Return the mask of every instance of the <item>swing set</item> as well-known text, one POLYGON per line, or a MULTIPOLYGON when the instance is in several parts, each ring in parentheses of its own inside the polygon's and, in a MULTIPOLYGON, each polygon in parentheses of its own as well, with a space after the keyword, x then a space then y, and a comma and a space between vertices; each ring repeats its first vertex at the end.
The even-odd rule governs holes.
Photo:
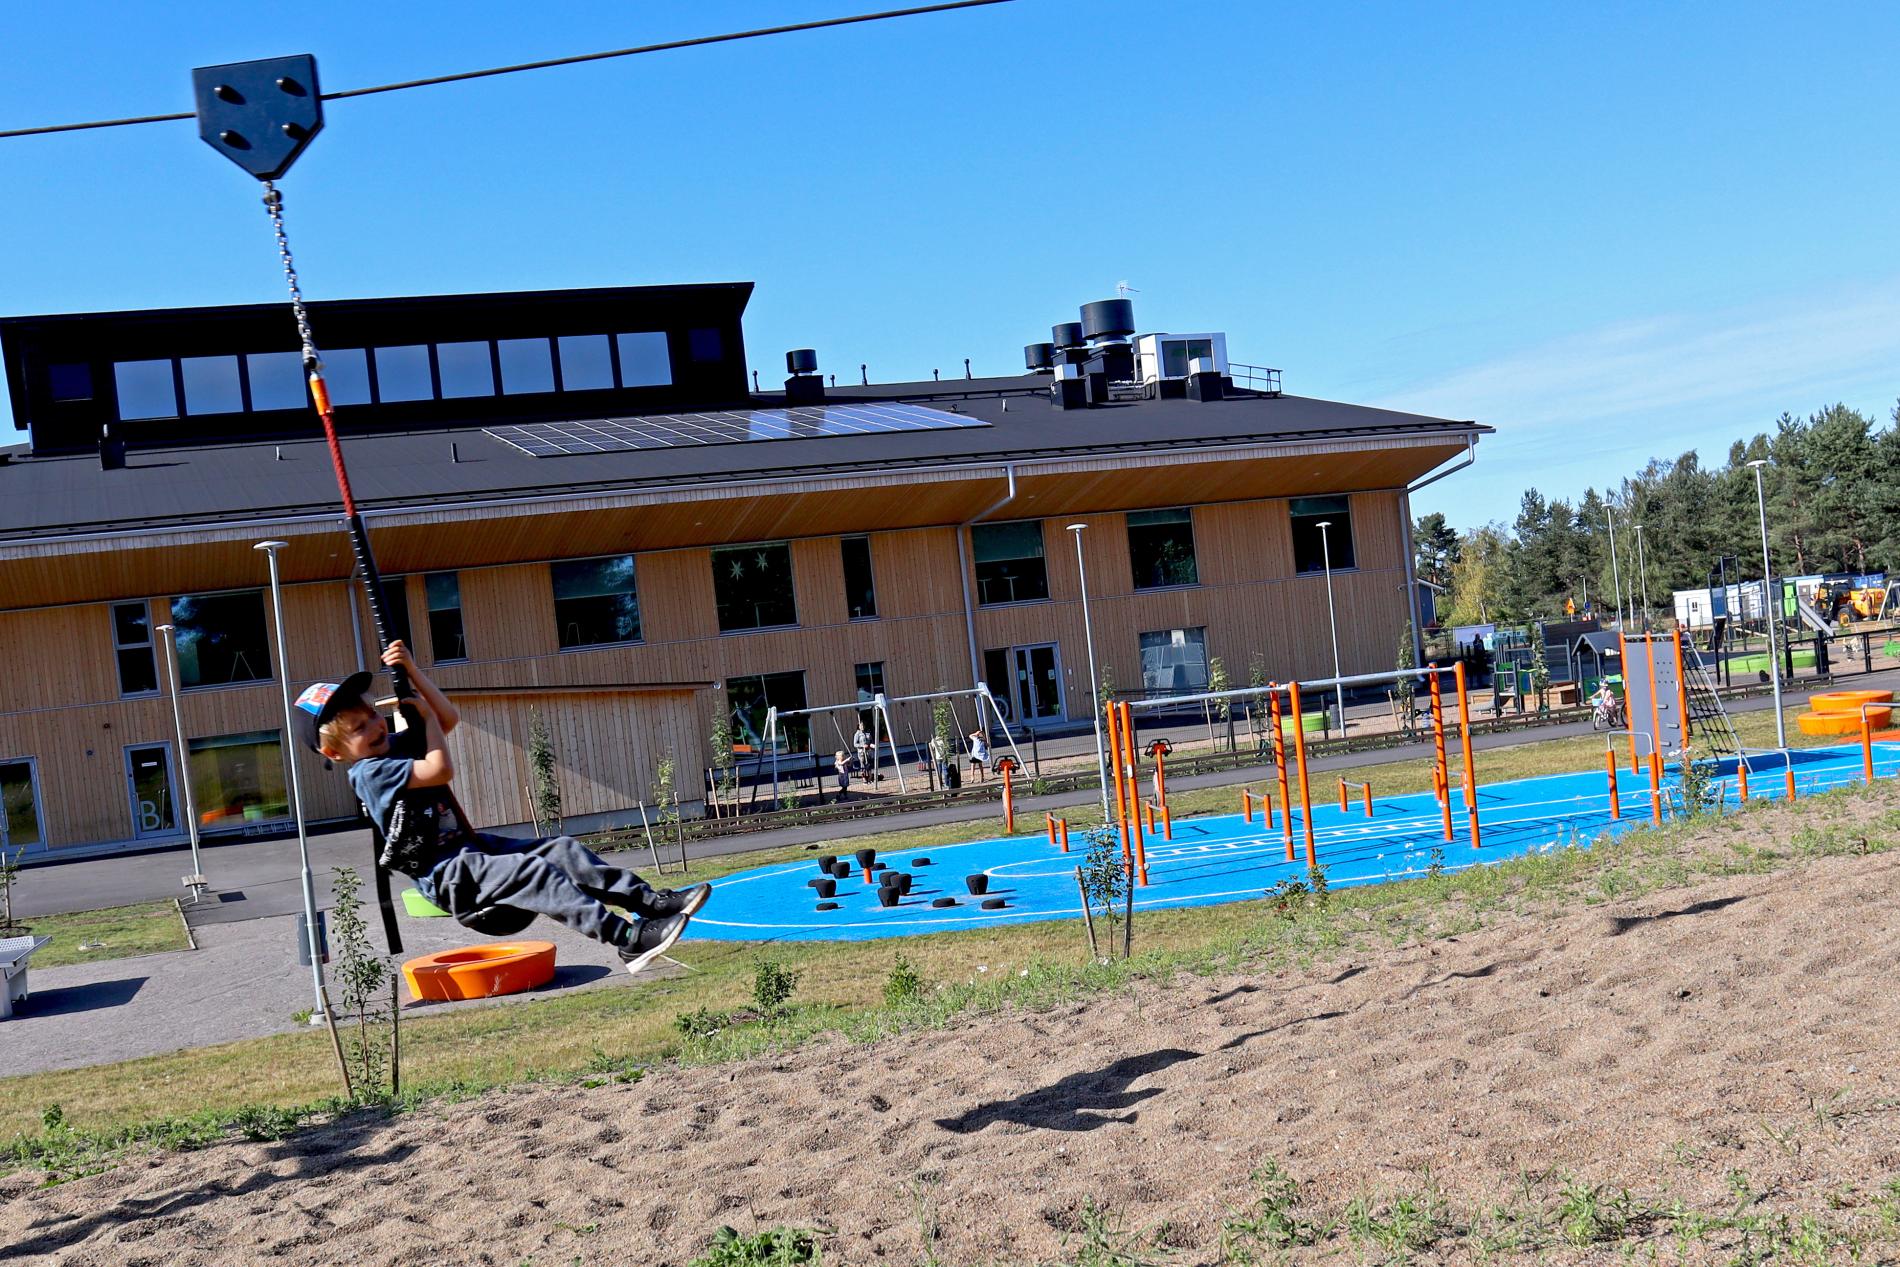
MULTIPOLYGON (((1017 768, 1023 768, 1022 756, 1004 721, 996 701, 986 683, 979 682, 972 688, 890 697, 879 691, 869 700, 785 710, 768 707, 762 742, 771 755, 773 805, 779 802, 780 780, 779 752, 783 749, 781 722, 787 719, 823 716, 831 719, 840 749, 852 751, 837 720, 838 712, 872 712, 870 747, 874 771, 881 760, 880 749, 887 750, 898 777, 900 795, 908 791, 903 761, 895 741, 890 706, 943 699, 949 703, 958 735, 957 742, 959 753, 969 753, 968 732, 963 730, 957 700, 965 696, 973 698, 976 714, 976 731, 987 732, 991 718, 1014 754, 1017 768)), ((914 750, 916 746, 914 731, 910 739, 914 750)))

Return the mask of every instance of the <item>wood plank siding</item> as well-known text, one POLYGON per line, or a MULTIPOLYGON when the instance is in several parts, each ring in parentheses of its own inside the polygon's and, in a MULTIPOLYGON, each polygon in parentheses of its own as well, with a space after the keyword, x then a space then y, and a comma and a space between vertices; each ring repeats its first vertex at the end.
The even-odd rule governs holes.
MULTIPOLYGON (((631 816, 636 801, 653 802, 652 767, 669 750, 678 758, 681 796, 696 801, 713 717, 726 709, 722 682, 735 675, 803 671, 810 705, 855 699, 855 665, 881 661, 889 694, 969 688, 973 673, 956 523, 992 508, 1008 487, 995 473, 964 474, 875 489, 805 491, 743 499, 706 496, 687 504, 500 513, 476 521, 430 510, 375 525, 379 558, 402 579, 419 661, 434 662, 422 572, 457 570, 468 659, 430 670, 463 711, 453 745, 462 800, 479 823, 514 824, 528 820, 526 736, 537 711, 551 728, 570 815, 631 816), (634 552, 643 640, 633 644, 562 650, 547 560, 634 552), (709 550, 714 543, 789 540, 798 620, 795 627, 719 633, 709 550), (877 618, 849 620, 838 534, 869 523, 877 618)), ((1036 473, 989 520, 1042 517, 1048 600, 974 609, 975 651, 1057 642, 1069 719, 1087 718, 1088 671, 1074 540, 1063 525, 1080 521, 1097 655, 1124 688, 1141 683, 1140 633, 1199 627, 1237 686, 1257 654, 1273 678, 1328 676, 1332 668, 1324 578, 1295 574, 1287 496, 1384 483, 1350 496, 1355 568, 1334 573, 1340 657, 1346 673, 1390 668, 1407 616, 1405 538, 1396 485, 1456 451, 1439 445, 1261 463, 1166 462, 1152 468, 1036 473), (1132 576, 1124 509, 1191 505, 1199 584, 1139 592, 1132 576)), ((119 550, 48 547, 1 562, 0 640, 10 669, 0 681, 0 760, 34 760, 43 833, 54 851, 129 840, 133 834, 123 751, 127 745, 174 739, 168 697, 120 698, 110 601, 149 600, 152 625, 164 622, 172 594, 267 583, 264 562, 249 546, 268 531, 285 535, 285 609, 292 683, 335 678, 374 658, 368 607, 352 612, 348 551, 333 523, 254 529, 240 541, 222 529, 142 539, 119 550)), ((192 738, 282 729, 282 703, 274 681, 184 692, 184 729, 192 738)), ((355 809, 343 777, 309 754, 296 754, 310 819, 347 818, 355 809)), ((898 741, 928 733, 927 709, 899 713, 898 741)), ((834 747, 829 722, 815 722, 817 744, 834 747)))

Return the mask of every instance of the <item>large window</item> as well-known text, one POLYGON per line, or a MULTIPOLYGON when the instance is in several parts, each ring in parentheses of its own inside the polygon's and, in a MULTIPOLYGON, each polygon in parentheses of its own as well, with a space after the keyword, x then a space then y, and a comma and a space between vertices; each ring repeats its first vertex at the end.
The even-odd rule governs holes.
POLYGON ((243 402, 237 356, 182 357, 180 364, 187 413, 192 415, 243 412, 243 402))
POLYGON ((567 648, 635 642, 641 639, 641 625, 636 588, 634 555, 623 555, 604 558, 551 563, 555 613, 560 647, 567 648))
POLYGON ((669 342, 664 332, 619 333, 616 338, 621 384, 624 388, 671 385, 672 379, 669 342))
POLYGON ((244 824, 279 820, 288 816, 289 808, 280 730, 263 731, 189 739, 189 775, 201 829, 240 827, 244 824))
MULTIPOLYGON (((730 678, 727 682, 727 698, 735 736, 758 752, 766 752, 765 735, 768 709, 774 707, 782 711, 805 709, 806 703, 804 672, 791 672, 730 678)), ((781 720, 775 744, 780 752, 806 752, 810 750, 810 717, 800 716, 781 720)))
POLYGON ((1176 693, 1207 690, 1208 674, 1204 627, 1147 632, 1139 634, 1144 688, 1150 691, 1176 693))
POLYGON ((38 810, 33 767, 29 760, 0 761, 0 846, 11 851, 44 844, 38 810))
POLYGON ((1044 599, 1048 597, 1047 576, 1044 558, 1042 524, 1040 520, 974 525, 971 530, 980 605, 990 605, 1044 599))
POLYGON ((1164 340, 1161 345, 1163 377, 1180 378, 1188 375, 1191 363, 1196 357, 1212 362, 1214 354, 1211 340, 1203 339, 1164 340))
POLYGON ((273 675, 266 631, 262 591, 244 591, 177 597, 171 602, 171 622, 176 628, 180 687, 186 689, 267 680, 273 675))
POLYGON ((783 543, 713 549, 710 556, 720 632, 730 632, 797 624, 789 546, 783 543))
POLYGON ((459 587, 459 574, 455 572, 442 572, 425 575, 424 583, 434 662, 439 663, 464 660, 469 657, 465 641, 459 587))
POLYGON ((439 343, 436 350, 441 396, 445 399, 491 396, 496 392, 490 345, 487 341, 439 343))
POLYGON ((555 388, 550 341, 545 338, 507 339, 498 341, 497 350, 501 371, 503 390, 505 394, 526 394, 552 392, 555 388))
POLYGON ((869 538, 865 537, 845 537, 841 543, 847 612, 850 620, 874 619, 878 614, 869 538))
POLYGON ((608 337, 604 335, 561 336, 557 341, 561 374, 561 387, 565 391, 611 389, 615 386, 612 355, 608 337))
POLYGON ((859 724, 869 730, 873 712, 871 707, 877 695, 886 693, 884 674, 885 664, 881 661, 856 664, 854 671, 857 700, 862 709, 857 714, 859 724))
POLYGON ((156 692, 158 684, 148 608, 145 602, 114 605, 112 612, 114 637, 122 695, 136 695, 156 692))
MULTIPOLYGON (((263 411, 305 408, 307 399, 301 354, 297 352, 251 353, 245 357, 252 410, 263 411)), ((338 400, 334 381, 336 371, 332 362, 336 354, 326 353, 324 357, 326 382, 335 403, 357 403, 338 400)))
POLYGON ((1187 508, 1130 512, 1126 516, 1134 586, 1137 590, 1197 584, 1198 578, 1191 513, 1187 508))
POLYGON ((179 414, 172 360, 165 359, 115 363, 114 368, 118 415, 121 420, 137 420, 175 418, 179 414))
POLYGON ((1296 572, 1321 572, 1328 562, 1333 570, 1352 569, 1355 565, 1349 499, 1343 496, 1290 499, 1291 528, 1296 572))
POLYGON ((373 352, 376 376, 377 399, 384 403, 430 400, 435 394, 430 364, 429 348, 426 344, 375 348, 373 352))

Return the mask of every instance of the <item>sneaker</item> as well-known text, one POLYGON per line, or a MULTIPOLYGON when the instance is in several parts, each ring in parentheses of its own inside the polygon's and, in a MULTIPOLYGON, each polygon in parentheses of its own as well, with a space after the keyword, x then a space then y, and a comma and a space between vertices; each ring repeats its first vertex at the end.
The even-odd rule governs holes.
POLYGON ((637 974, 672 947, 680 938, 688 923, 688 918, 684 913, 642 920, 630 944, 618 950, 630 974, 637 974))
POLYGON ((704 907, 710 896, 711 885, 703 883, 684 890, 654 890, 648 900, 644 912, 649 918, 669 916, 674 914, 693 915, 704 907))

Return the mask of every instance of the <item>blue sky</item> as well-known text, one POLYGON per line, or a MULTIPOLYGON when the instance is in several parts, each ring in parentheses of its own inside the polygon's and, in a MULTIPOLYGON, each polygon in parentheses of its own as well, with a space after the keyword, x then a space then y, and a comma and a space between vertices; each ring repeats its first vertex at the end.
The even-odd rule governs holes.
MULTIPOLYGON (((1730 438, 1839 399, 1886 419, 1900 386, 1900 116, 1885 52, 1900 44, 1900 6, 1287 6, 1023 0, 993 8, 649 56, 329 104, 327 130, 284 182, 293 243, 312 298, 741 279, 759 283, 747 322, 751 364, 773 377, 786 347, 815 346, 825 370, 888 379, 1018 370, 1021 346, 1127 280, 1144 329, 1225 329, 1234 359, 1282 367, 1288 392, 1478 419, 1498 427, 1474 471, 1436 484, 1414 504, 1465 525, 1511 515, 1526 484, 1565 497, 1692 446, 1717 462, 1730 438)), ((10 13, 0 127, 186 109, 191 66, 310 50, 329 89, 868 9, 868 0, 724 3, 356 4, 30 5, 10 13)), ((178 123, 0 143, 0 312, 14 314, 277 300, 283 292, 255 185, 178 123)))

